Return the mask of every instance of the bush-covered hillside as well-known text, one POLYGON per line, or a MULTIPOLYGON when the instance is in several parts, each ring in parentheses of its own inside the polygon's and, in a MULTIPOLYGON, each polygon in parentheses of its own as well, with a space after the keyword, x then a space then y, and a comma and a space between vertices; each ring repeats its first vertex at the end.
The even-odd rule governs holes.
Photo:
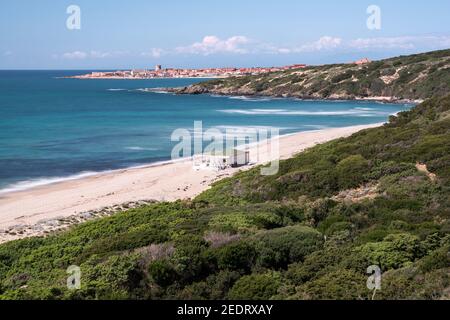
POLYGON ((76 226, 68 231, 45 238, 33 238, 10 242, 0 246, 0 297, 4 299, 277 299, 371 299, 374 293, 366 288, 368 265, 379 265, 383 272, 382 287, 375 295, 375 299, 450 299, 450 96, 428 100, 411 111, 400 114, 383 127, 366 130, 347 138, 320 145, 283 162, 278 176, 260 177, 258 168, 219 182, 193 201, 154 204, 76 226), (81 266, 82 286, 80 290, 69 291, 66 287, 66 268, 71 265, 81 266))
POLYGON ((346 64, 340 64, 308 67, 304 69, 300 69, 249 76, 237 77, 209 81, 187 87, 173 90, 178 93, 198 94, 205 93, 232 95, 250 95, 277 96, 320 99, 349 99, 373 97, 390 97, 394 100, 422 100, 436 96, 447 95, 450 82, 450 49, 408 56, 403 56, 369 63, 364 65, 346 64))

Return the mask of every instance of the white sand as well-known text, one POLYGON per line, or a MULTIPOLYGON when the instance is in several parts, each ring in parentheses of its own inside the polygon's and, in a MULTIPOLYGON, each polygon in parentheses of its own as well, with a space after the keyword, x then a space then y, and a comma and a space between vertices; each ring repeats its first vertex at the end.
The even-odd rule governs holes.
MULTIPOLYGON (((0 230, 17 225, 33 225, 44 219, 51 219, 59 217, 67 217, 82 213, 132 201, 143 200, 169 201, 192 198, 209 188, 212 182, 231 175, 241 169, 227 169, 223 171, 194 170, 191 160, 184 160, 179 162, 160 165, 118 170, 83 178, 46 185, 23 191, 14 192, 0 195, 0 230)), ((368 125, 303 132, 280 137, 279 144, 281 159, 289 158, 295 154, 320 143, 347 136, 366 128, 379 126, 381 124, 368 125)), ((269 154, 260 154, 259 164, 271 161, 269 154)))

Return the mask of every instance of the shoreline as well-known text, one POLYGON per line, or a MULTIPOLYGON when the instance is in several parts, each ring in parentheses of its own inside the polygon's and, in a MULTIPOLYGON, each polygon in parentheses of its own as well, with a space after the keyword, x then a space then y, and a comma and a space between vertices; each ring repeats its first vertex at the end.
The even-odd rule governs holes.
POLYGON ((114 169, 107 169, 99 171, 85 171, 65 176, 45 177, 31 180, 27 180, 21 181, 7 185, 2 189, 0 189, 0 202, 3 197, 13 193, 25 192, 31 190, 65 182, 79 180, 95 176, 108 174, 112 174, 120 171, 134 169, 143 169, 153 167, 163 166, 168 165, 179 162, 188 160, 191 158, 182 158, 184 159, 172 160, 164 160, 148 163, 142 164, 126 167, 114 169))
MULTIPOLYGON (((66 229, 73 225, 100 217, 111 215, 119 211, 154 202, 185 200, 191 199, 208 189, 214 182, 233 175, 241 170, 248 170, 256 166, 272 161, 272 155, 267 153, 258 153, 259 161, 252 165, 239 168, 228 168, 221 171, 205 170, 195 171, 192 165, 192 158, 187 158, 109 171, 75 179, 68 180, 35 187, 30 189, 0 194, 0 243, 33 236, 44 236, 56 231, 66 229)), ((284 135, 279 137, 279 160, 287 159, 315 145, 351 135, 362 130, 383 125, 383 123, 372 124, 301 132, 284 135)), ((263 142, 259 142, 257 146, 250 149, 251 154, 263 142)))

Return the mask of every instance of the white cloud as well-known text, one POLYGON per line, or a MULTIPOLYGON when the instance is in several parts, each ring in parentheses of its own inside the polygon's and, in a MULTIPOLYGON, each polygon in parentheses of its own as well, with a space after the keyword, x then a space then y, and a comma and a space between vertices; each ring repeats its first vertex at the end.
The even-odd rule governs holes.
POLYGON ((141 56, 148 57, 156 58, 160 58, 165 52, 163 49, 159 48, 153 48, 149 51, 151 52, 145 52, 141 53, 141 56))
POLYGON ((314 42, 304 44, 300 46, 283 48, 271 47, 273 53, 287 54, 298 53, 316 52, 329 50, 348 49, 363 51, 373 49, 411 49, 420 48, 432 50, 436 49, 449 48, 450 46, 450 36, 415 36, 393 37, 362 38, 346 41, 338 37, 324 36, 314 42))
POLYGON ((438 49, 442 48, 446 48, 450 47, 450 36, 404 36, 402 37, 389 37, 367 38, 361 38, 354 40, 349 41, 348 46, 352 48, 361 50, 374 49, 403 49, 426 48, 438 49))
POLYGON ((297 46, 287 47, 279 47, 272 45, 261 43, 260 42, 255 51, 259 53, 282 54, 288 54, 310 52, 315 52, 335 49, 339 47, 343 44, 343 40, 341 38, 328 36, 323 36, 316 41, 297 46))
POLYGON ((234 36, 224 40, 216 36, 205 36, 201 42, 197 42, 191 45, 176 48, 175 53, 209 55, 219 53, 248 54, 252 53, 255 54, 261 53, 272 54, 287 54, 303 52, 311 52, 334 49, 339 47, 343 42, 341 38, 326 36, 324 36, 314 42, 305 44, 300 46, 290 47, 278 47, 274 45, 258 41, 252 40, 245 36, 234 36))
POLYGON ((292 52, 292 50, 288 48, 279 48, 278 47, 277 52, 283 54, 288 54, 292 52))
POLYGON ((318 40, 314 42, 303 45, 297 48, 292 49, 295 52, 312 52, 335 49, 341 46, 343 42, 341 38, 328 36, 323 36, 318 40))
POLYGON ((394 48, 405 49, 410 49, 415 48, 413 44, 410 37, 389 37, 383 38, 362 38, 350 41, 349 44, 350 47, 358 49, 390 49, 394 48))
POLYGON ((226 53, 241 54, 245 54, 250 52, 250 48, 247 47, 252 41, 248 38, 244 36, 234 36, 227 39, 223 40, 216 36, 205 36, 201 42, 197 42, 191 45, 182 47, 178 47, 175 51, 179 53, 197 54, 208 55, 218 53, 226 53))
POLYGON ((67 59, 84 59, 88 57, 88 55, 86 52, 80 51, 76 51, 72 52, 69 52, 62 54, 62 58, 67 59))
POLYGON ((95 58, 107 58, 112 56, 113 55, 109 52, 93 51, 90 52, 90 57, 95 58))
POLYGON ((81 51, 77 51, 69 52, 65 53, 60 56, 55 54, 51 56, 56 59, 60 57, 64 59, 77 60, 88 59, 86 58, 98 59, 111 58, 123 56, 128 55, 128 52, 118 51, 111 52, 107 52, 92 50, 89 52, 81 51))

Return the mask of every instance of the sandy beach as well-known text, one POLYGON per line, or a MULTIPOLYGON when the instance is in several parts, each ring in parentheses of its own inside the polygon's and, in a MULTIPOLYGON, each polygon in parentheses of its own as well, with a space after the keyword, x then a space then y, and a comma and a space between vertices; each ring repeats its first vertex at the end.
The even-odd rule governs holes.
MULTIPOLYGON (((221 171, 205 170, 195 170, 190 159, 176 162, 125 169, 102 173, 83 178, 55 183, 21 191, 8 193, 0 195, 0 243, 15 239, 32 236, 41 235, 67 227, 71 224, 84 221, 118 211, 124 208, 122 204, 126 203, 125 208, 136 206, 152 201, 170 201, 193 198, 210 187, 212 183, 222 178, 230 176, 240 170, 246 170, 252 167, 230 168, 221 171)), ((315 145, 339 138, 348 136, 363 129, 379 126, 382 124, 374 124, 303 132, 279 137, 279 159, 285 159, 315 145)), ((270 162, 272 156, 268 153, 259 153, 259 161, 256 165, 270 162)), ((256 150, 254 146, 250 151, 251 155, 256 150)))

